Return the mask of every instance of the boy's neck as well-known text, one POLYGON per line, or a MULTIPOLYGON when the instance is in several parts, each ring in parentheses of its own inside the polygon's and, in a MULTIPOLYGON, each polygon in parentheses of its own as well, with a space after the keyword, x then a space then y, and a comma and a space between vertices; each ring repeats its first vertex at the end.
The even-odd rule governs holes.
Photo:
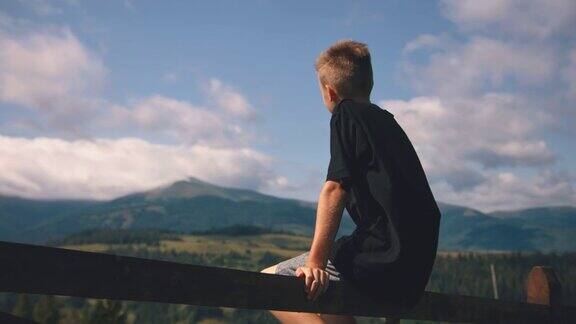
POLYGON ((370 104, 371 102, 370 98, 368 97, 345 97, 347 98, 343 98, 340 100, 349 99, 355 101, 355 102, 366 103, 370 104))

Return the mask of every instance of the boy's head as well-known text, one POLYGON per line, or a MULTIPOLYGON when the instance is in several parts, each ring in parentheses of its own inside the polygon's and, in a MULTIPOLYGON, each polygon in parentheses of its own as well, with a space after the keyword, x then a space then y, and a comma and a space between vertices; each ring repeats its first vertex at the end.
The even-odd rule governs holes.
POLYGON ((316 60, 315 66, 324 102, 331 113, 336 105, 342 99, 353 99, 361 101, 369 101, 370 95, 373 85, 373 76, 370 53, 366 44, 350 40, 340 40, 321 53, 316 60))

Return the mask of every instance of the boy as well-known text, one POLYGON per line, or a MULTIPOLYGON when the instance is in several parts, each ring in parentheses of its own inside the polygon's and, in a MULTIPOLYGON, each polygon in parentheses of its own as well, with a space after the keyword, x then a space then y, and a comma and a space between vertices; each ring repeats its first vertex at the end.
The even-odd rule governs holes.
MULTIPOLYGON (((370 296, 409 307, 416 303, 427 283, 436 256, 440 214, 419 159, 410 141, 391 113, 370 102, 373 80, 370 54, 365 44, 343 39, 320 54, 315 65, 324 103, 332 115, 330 122, 330 161, 325 183, 319 195, 315 232, 310 251, 266 269, 261 272, 303 277, 308 298, 316 299, 328 288, 330 280, 346 280, 370 296), (357 227, 351 235, 341 237, 334 242, 345 206, 357 227)), ((355 323, 354 317, 349 316, 278 311, 270 312, 284 323, 355 323)))

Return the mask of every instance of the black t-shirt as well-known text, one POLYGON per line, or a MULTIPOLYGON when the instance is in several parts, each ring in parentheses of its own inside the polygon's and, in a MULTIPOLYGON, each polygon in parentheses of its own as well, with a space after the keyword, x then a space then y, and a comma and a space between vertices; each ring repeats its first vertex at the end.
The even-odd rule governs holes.
POLYGON ((349 194, 346 208, 357 227, 351 235, 340 237, 334 244, 329 258, 342 275, 375 297, 391 298, 396 300, 403 295, 407 298, 407 303, 414 303, 427 284, 436 254, 440 216, 440 212, 432 193, 419 159, 409 139, 391 113, 373 104, 356 102, 345 98, 334 109, 330 122, 330 160, 326 180, 339 181, 349 194))

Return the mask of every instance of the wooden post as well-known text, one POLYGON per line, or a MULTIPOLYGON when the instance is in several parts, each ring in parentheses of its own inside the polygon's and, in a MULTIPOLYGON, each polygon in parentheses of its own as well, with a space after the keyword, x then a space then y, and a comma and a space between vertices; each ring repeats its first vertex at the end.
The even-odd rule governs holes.
POLYGON ((527 302, 530 303, 550 306, 551 312, 551 319, 556 323, 564 323, 561 316, 562 294, 560 282, 551 267, 539 266, 532 267, 532 269, 528 277, 526 288, 527 292, 527 302))
POLYGON ((497 282, 496 274, 494 264, 491 264, 490 267, 491 272, 492 282, 493 289, 494 299, 499 299, 498 289, 497 282))

